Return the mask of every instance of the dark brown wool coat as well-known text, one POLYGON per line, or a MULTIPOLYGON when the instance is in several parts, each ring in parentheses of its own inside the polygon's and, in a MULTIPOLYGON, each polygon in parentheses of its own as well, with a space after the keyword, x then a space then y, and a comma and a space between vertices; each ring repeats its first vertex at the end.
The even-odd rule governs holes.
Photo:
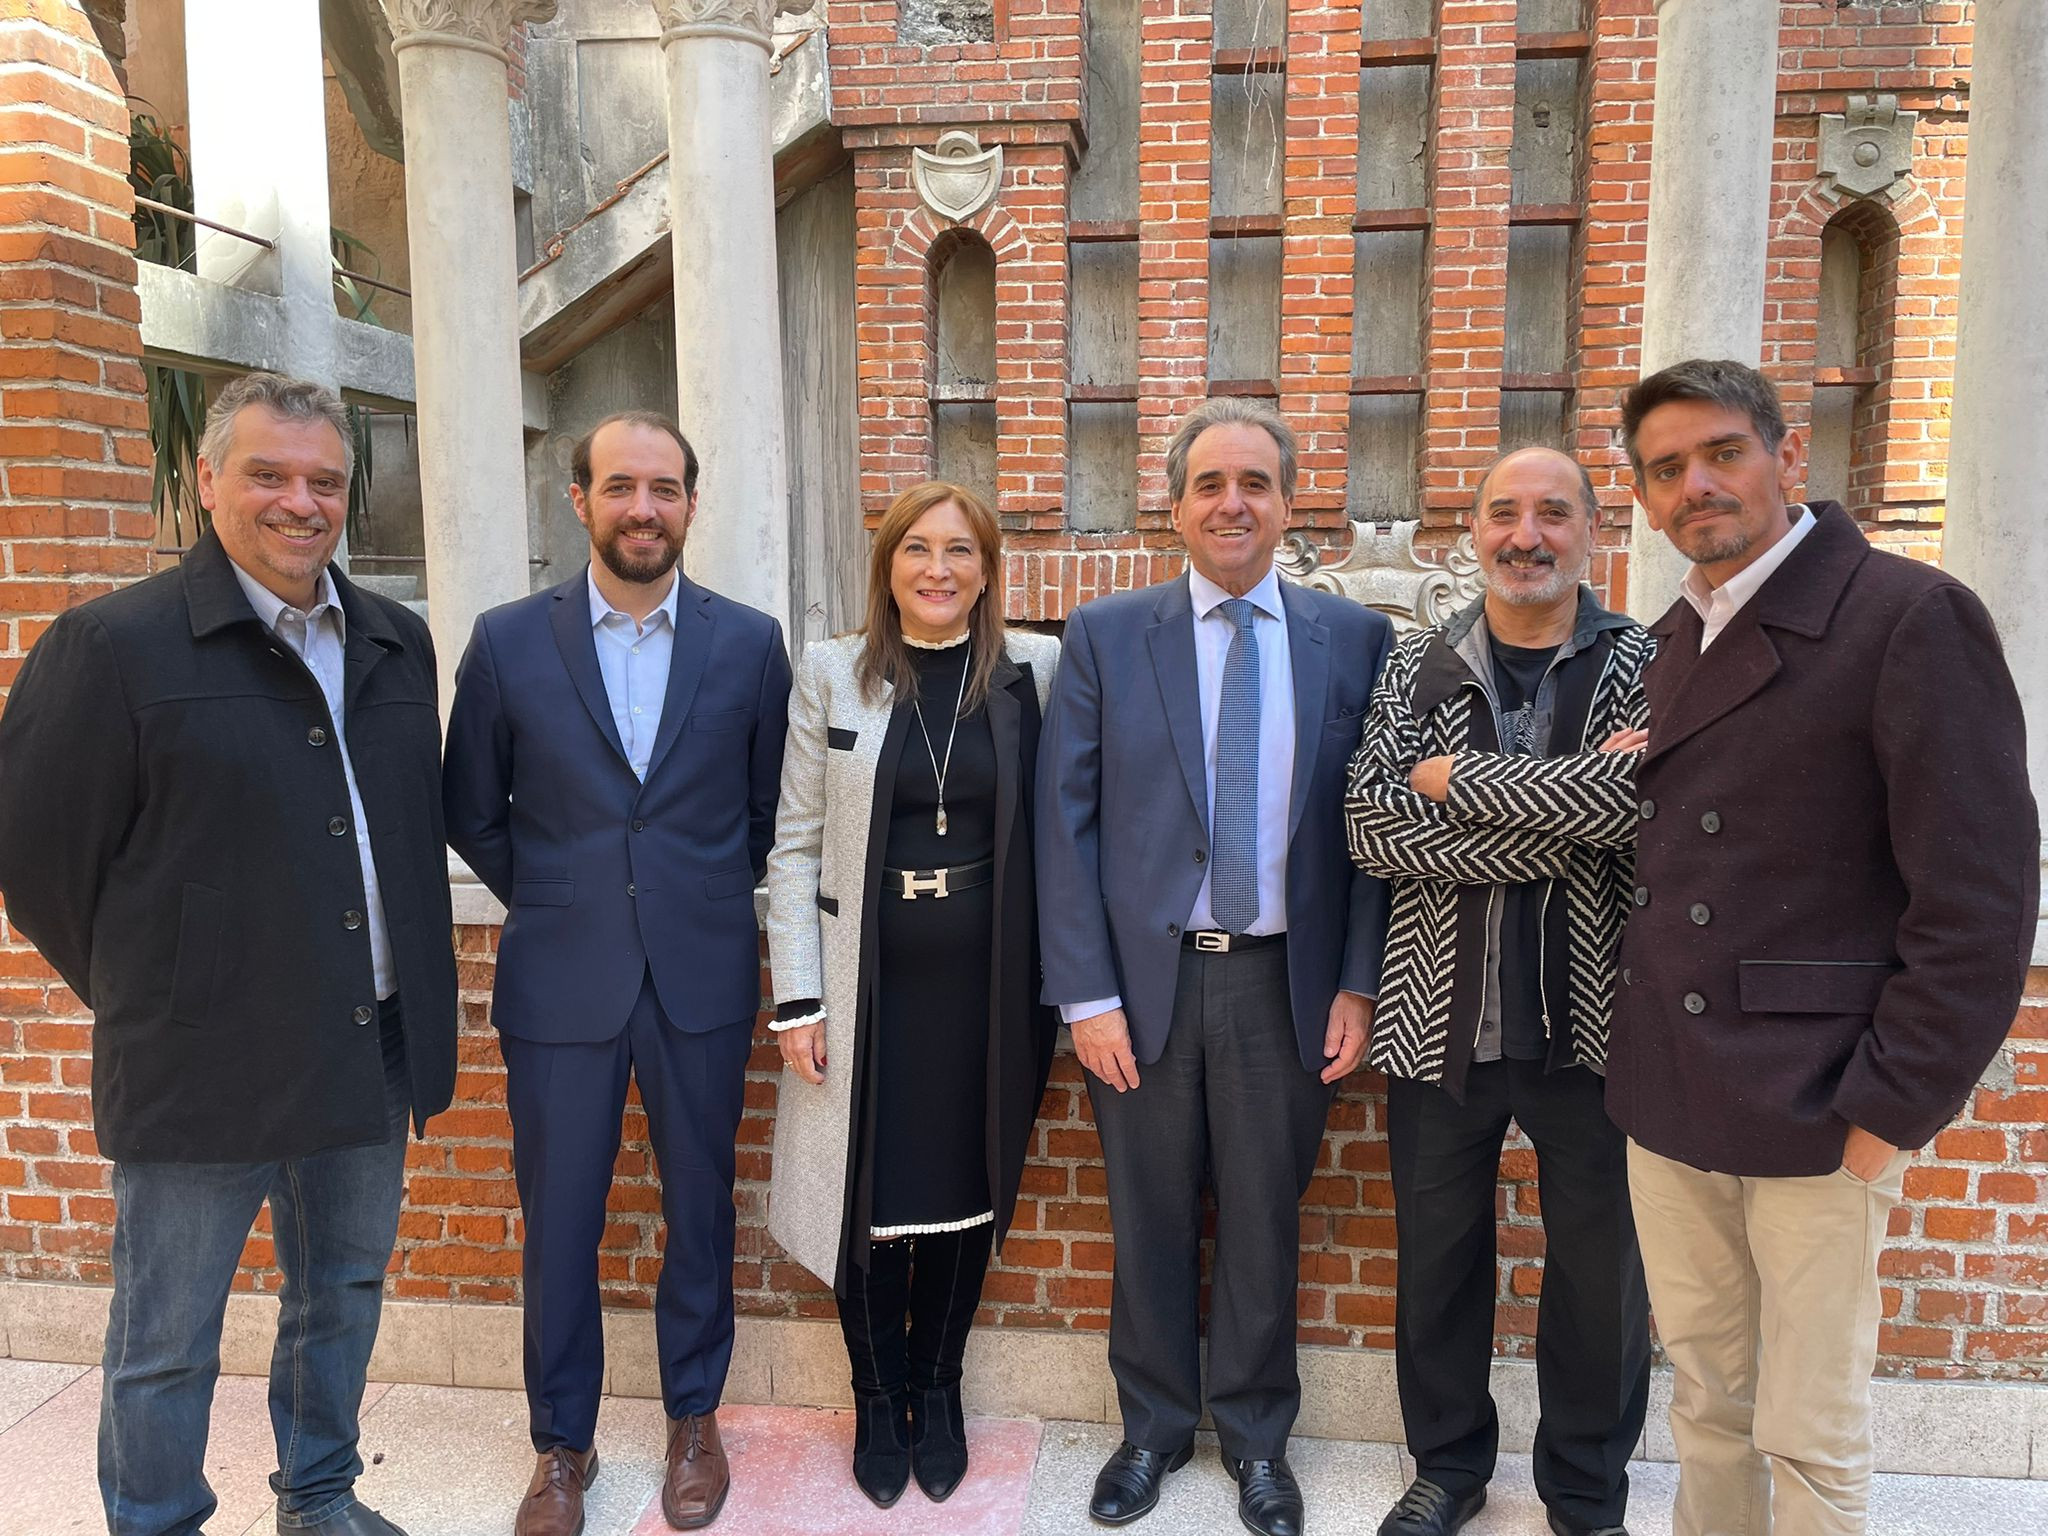
POLYGON ((1814 503, 1817 525, 1701 655, 1702 620, 1682 597, 1652 628, 1660 647, 1645 677, 1652 733, 1640 770, 1636 906, 1626 928, 1608 1063, 1608 1109, 1620 1126, 1649 1150, 1706 1170, 1753 1176, 1815 1175, 1835 1170, 1851 1123, 1903 1147, 1921 1147, 1956 1114, 2009 1029, 2020 997, 2038 909, 2039 845, 2019 701, 1987 611, 1967 588, 1936 569, 1873 549, 1839 505, 1814 503))

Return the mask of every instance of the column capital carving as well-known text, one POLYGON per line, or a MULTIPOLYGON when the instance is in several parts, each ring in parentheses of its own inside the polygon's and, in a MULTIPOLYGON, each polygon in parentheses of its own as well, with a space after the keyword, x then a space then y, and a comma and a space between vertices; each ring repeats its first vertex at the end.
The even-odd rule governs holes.
POLYGON ((468 47, 503 55, 515 26, 524 23, 539 23, 554 19, 558 0, 380 0, 390 26, 394 50, 429 42, 468 47))
POLYGON ((764 50, 770 48, 773 19, 777 14, 798 14, 810 9, 813 0, 650 0, 663 29, 663 42, 695 36, 722 36, 757 42, 764 50))

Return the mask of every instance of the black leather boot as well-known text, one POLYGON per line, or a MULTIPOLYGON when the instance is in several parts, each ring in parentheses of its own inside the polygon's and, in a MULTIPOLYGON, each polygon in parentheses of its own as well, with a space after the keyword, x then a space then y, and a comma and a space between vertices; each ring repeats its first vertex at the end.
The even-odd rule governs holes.
POLYGON ((867 1268, 847 1264, 845 1287, 837 1296, 842 1332, 848 1352, 857 1419, 851 1469, 857 1485, 878 1507, 889 1508, 900 1498, 910 1478, 911 1464, 906 1419, 910 1399, 906 1322, 909 1293, 909 1243, 900 1240, 872 1243, 867 1268))
POLYGON ((943 1502, 963 1481, 969 1462, 961 1394, 964 1353, 989 1259, 993 1227, 984 1225, 955 1232, 919 1235, 914 1241, 910 1282, 909 1376, 910 1384, 910 1449, 912 1470, 921 1489, 933 1502, 943 1502))

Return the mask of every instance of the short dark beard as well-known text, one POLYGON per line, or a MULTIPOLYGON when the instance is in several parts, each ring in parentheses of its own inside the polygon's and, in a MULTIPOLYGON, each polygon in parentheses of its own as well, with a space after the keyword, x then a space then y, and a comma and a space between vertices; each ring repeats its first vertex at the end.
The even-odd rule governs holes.
POLYGON ((597 543, 596 550, 607 569, 621 580, 639 584, 649 584, 661 580, 674 568, 682 552, 682 542, 664 538, 659 556, 651 567, 631 564, 632 556, 619 532, 615 531, 609 538, 597 543))

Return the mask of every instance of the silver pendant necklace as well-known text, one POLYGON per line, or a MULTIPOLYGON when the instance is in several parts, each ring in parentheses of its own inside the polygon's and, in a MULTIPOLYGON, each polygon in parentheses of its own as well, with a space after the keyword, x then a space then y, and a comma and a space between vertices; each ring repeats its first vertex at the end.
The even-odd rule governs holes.
POLYGON ((942 837, 947 835, 948 821, 945 805, 945 785, 962 705, 967 674, 972 662, 971 650, 963 651, 963 665, 958 696, 943 764, 936 753, 921 710, 921 701, 913 705, 932 766, 937 786, 937 804, 935 818, 935 832, 942 837))

